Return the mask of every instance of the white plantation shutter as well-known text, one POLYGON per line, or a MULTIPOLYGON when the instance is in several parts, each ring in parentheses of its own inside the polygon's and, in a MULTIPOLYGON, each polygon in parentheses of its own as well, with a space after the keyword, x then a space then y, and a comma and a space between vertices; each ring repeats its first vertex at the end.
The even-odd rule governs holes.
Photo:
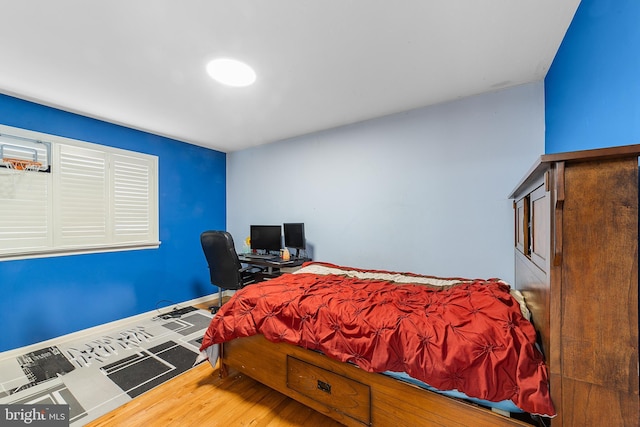
POLYGON ((154 191, 150 191, 155 185, 153 178, 155 175, 153 165, 146 159, 116 154, 112 156, 113 183, 112 187, 113 211, 113 228, 114 240, 118 243, 144 241, 153 239, 155 226, 157 221, 153 213, 157 202, 154 191))
POLYGON ((72 247, 101 242, 106 243, 108 232, 108 194, 107 153, 95 150, 61 144, 55 152, 54 159, 57 195, 54 204, 56 222, 55 233, 56 243, 63 247, 72 247))
POLYGON ((22 251, 42 250, 51 246, 52 238, 52 228, 48 208, 51 201, 50 187, 51 183, 50 174, 42 173, 12 171, 5 168, 0 168, 0 254, 22 251))
POLYGON ((157 157, 153 156, 4 126, 0 125, 0 134, 8 130, 22 137, 48 141, 51 146, 51 172, 17 172, 0 166, 0 260, 40 256, 48 256, 132 249, 154 248, 159 246, 157 157))

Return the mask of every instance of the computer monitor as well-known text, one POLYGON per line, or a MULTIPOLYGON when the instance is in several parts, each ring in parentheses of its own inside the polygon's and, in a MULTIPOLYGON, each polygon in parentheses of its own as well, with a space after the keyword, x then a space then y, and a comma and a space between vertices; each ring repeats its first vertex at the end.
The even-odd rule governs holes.
POLYGON ((273 251, 279 251, 281 248, 281 233, 282 227, 279 225, 250 225, 250 241, 252 250, 263 250, 268 252, 273 251))
POLYGON ((304 223, 284 223, 284 246, 288 248, 301 249, 305 249, 306 247, 304 227, 304 223))

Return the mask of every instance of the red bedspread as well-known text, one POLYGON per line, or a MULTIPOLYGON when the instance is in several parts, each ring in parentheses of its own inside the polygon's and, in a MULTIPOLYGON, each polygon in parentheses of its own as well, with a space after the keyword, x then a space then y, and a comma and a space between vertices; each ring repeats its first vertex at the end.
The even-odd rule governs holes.
POLYGON ((240 290, 221 309, 213 319, 205 335, 201 349, 239 337, 262 334, 272 342, 284 342, 319 351, 334 359, 355 364, 369 372, 404 372, 441 390, 457 390, 469 396, 496 402, 509 399, 526 412, 550 416, 556 415, 548 391, 547 369, 535 344, 535 331, 531 323, 522 315, 518 302, 510 295, 508 286, 497 280, 460 280, 459 284, 440 288, 418 284, 400 284, 386 280, 352 277, 336 274, 297 273, 284 275, 240 290))

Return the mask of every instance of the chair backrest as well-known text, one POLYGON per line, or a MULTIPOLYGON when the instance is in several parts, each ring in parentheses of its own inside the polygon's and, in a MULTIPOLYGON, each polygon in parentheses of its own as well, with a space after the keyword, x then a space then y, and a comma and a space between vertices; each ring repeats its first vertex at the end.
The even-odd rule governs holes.
POLYGON ((209 267, 211 282, 214 285, 226 289, 240 289, 242 286, 241 264, 237 255, 231 234, 225 231, 206 231, 201 234, 201 244, 209 267))

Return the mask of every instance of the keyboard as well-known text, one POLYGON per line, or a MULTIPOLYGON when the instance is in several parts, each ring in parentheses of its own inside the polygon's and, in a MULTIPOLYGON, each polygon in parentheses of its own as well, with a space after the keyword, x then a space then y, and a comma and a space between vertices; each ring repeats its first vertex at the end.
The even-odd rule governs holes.
POLYGON ((242 254, 243 259, 244 258, 251 259, 255 259, 270 260, 278 258, 279 257, 275 255, 265 254, 242 254))
POLYGON ((275 264, 279 264, 279 265, 292 263, 295 261, 293 260, 284 260, 278 257, 276 257, 272 259, 267 260, 275 264))

